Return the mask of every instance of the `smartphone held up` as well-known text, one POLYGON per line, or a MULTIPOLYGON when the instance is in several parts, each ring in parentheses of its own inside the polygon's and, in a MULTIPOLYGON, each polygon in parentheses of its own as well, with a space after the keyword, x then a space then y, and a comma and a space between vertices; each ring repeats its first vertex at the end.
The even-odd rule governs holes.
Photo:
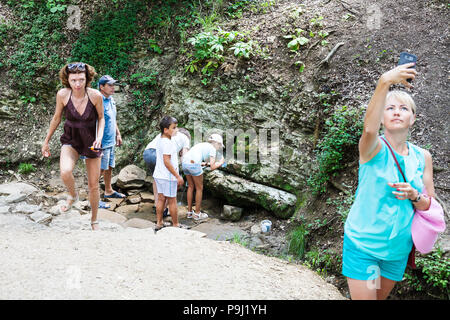
MULTIPOLYGON (((415 68, 417 63, 417 57, 416 55, 405 52, 402 52, 401 51, 399 60, 398 65, 402 65, 408 63, 415 63, 414 65, 409 68, 415 68)), ((409 78, 407 80, 410 84, 412 80, 412 78, 409 78)))

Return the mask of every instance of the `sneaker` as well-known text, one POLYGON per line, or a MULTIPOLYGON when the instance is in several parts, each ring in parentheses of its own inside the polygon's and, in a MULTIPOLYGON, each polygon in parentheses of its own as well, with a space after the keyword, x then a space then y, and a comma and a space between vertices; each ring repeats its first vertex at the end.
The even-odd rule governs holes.
POLYGON ((193 217, 194 212, 192 211, 188 212, 187 212, 186 216, 188 219, 192 219, 193 217))
POLYGON ((202 212, 201 212, 198 214, 194 212, 193 215, 194 220, 199 221, 199 220, 203 220, 208 218, 208 215, 206 213, 202 212))

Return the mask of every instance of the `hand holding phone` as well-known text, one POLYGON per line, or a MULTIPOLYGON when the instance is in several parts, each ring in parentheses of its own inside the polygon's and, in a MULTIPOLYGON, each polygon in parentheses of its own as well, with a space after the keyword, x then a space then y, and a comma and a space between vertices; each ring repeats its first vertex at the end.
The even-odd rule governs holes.
MULTIPOLYGON (((401 51, 399 60, 398 65, 402 65, 408 63, 414 63, 414 65, 408 68, 415 68, 416 66, 417 60, 417 56, 414 55, 406 52, 402 52, 401 51)), ((409 78, 407 80, 410 84, 412 80, 412 78, 409 78)))

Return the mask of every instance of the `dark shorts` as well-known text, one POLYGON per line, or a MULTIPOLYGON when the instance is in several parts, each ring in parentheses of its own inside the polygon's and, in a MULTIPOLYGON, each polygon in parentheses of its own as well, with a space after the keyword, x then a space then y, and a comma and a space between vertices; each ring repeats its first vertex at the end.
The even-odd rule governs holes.
POLYGON ((152 149, 146 149, 144 152, 143 157, 147 167, 150 175, 154 175, 153 174, 156 164, 156 149, 150 148, 152 149))

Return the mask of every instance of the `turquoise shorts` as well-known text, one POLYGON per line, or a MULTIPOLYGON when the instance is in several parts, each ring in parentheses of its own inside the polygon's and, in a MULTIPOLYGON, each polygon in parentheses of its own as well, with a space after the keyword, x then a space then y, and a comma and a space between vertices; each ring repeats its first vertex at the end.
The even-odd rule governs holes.
POLYGON ((409 255, 406 255, 403 259, 390 261, 382 260, 374 257, 369 254, 364 252, 360 249, 344 234, 343 254, 342 273, 345 276, 352 279, 361 280, 376 280, 380 275, 385 278, 395 281, 402 281, 409 255))
POLYGON ((201 165, 196 163, 182 163, 182 168, 185 175, 200 176, 203 172, 201 165))

